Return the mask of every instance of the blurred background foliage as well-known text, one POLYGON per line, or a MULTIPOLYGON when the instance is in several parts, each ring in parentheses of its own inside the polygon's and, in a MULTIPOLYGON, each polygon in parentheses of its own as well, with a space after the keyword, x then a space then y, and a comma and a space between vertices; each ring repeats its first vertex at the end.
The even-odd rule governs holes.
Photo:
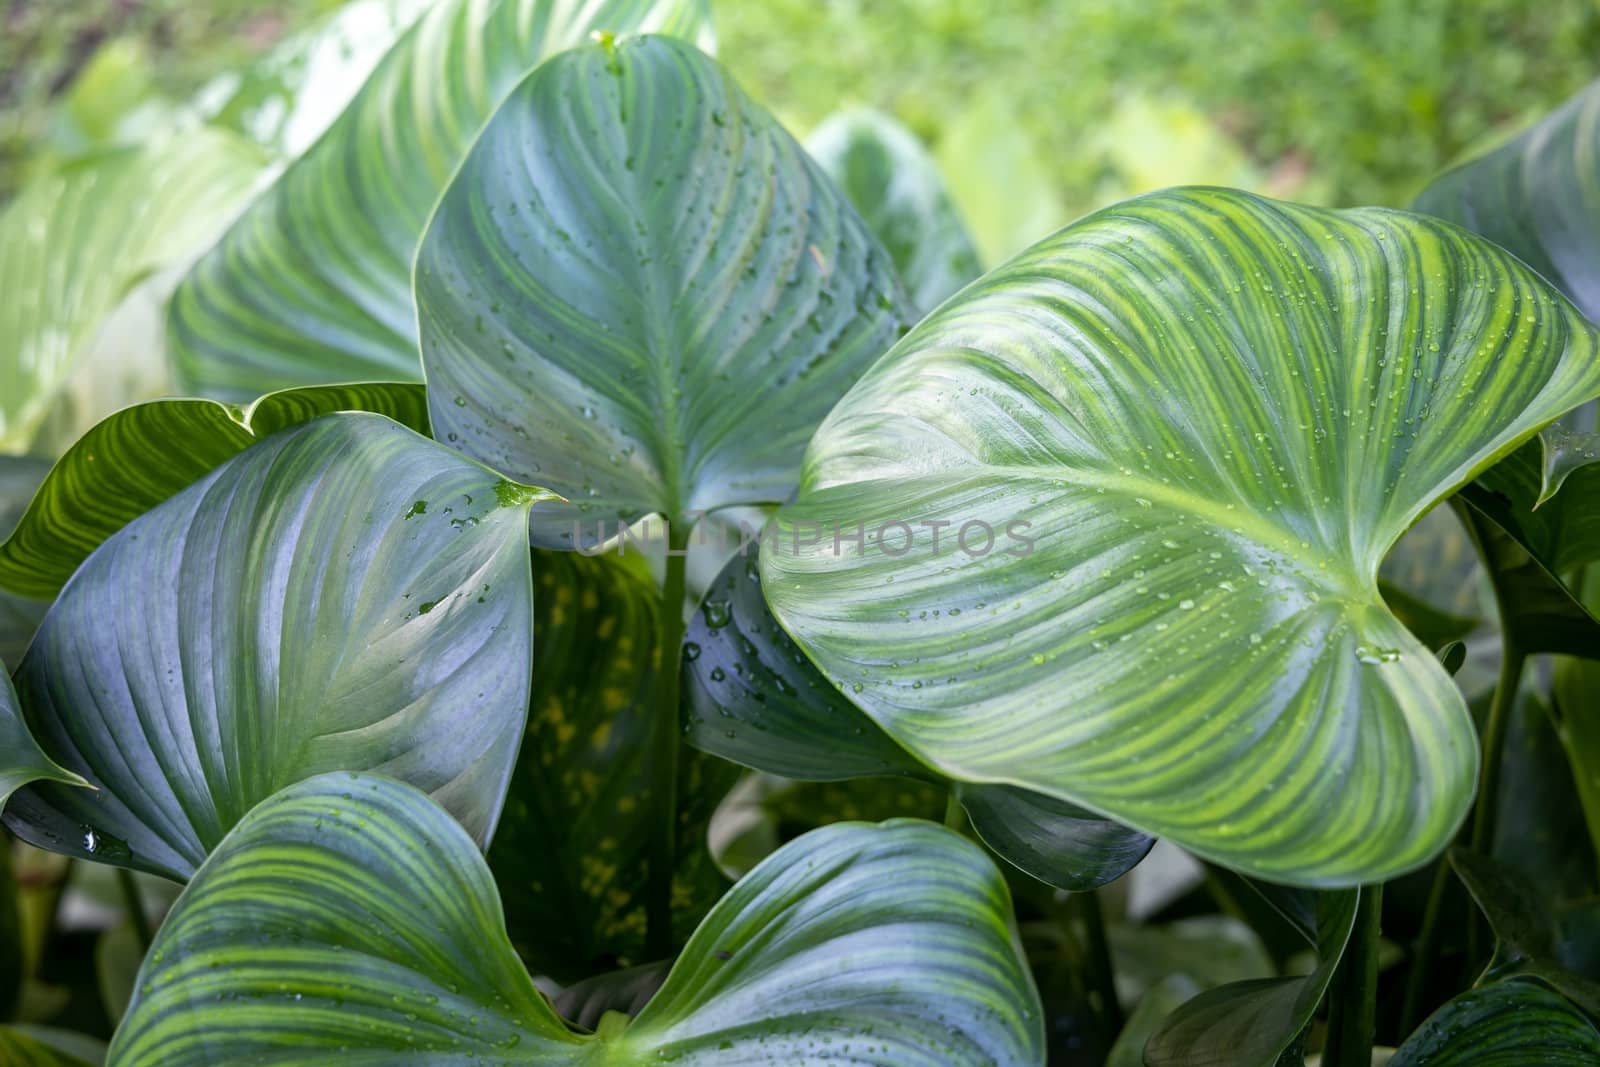
MULTIPOLYGON (((1312 202, 1404 204, 1440 167, 1557 104, 1595 76, 1600 47, 1600 5, 1591 0, 930 0, 714 0, 722 58, 753 93, 801 133, 841 106, 863 103, 895 114, 933 147, 990 263, 1091 208, 1138 192, 1180 182, 1227 183, 1312 202)), ((7 0, 0 56, 0 197, 9 197, 28 174, 94 147, 132 139, 197 107, 203 117, 240 126, 285 121, 281 110, 251 109, 229 73, 331 15, 341 0, 7 0)), ((383 0, 410 15, 428 0, 383 0)))

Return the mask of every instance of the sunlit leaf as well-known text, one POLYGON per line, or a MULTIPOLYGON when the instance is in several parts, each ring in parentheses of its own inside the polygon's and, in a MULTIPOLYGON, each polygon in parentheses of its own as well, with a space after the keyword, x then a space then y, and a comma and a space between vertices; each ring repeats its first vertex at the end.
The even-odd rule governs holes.
POLYGON ((778 619, 822 669, 896 741, 927 764, 971 782, 1002 782, 1055 796, 1266 880, 1332 887, 1385 879, 1421 866, 1450 840, 1472 800, 1478 756, 1472 721, 1447 672, 1386 607, 1376 585, 1382 557, 1419 516, 1563 412, 1600 394, 1599 334, 1543 282, 1499 248, 1431 219, 1378 209, 1326 212, 1218 189, 1156 193, 1100 211, 1038 244, 926 318, 849 393, 811 441, 798 500, 778 513, 783 552, 762 554, 764 591, 778 619), (837 534, 861 529, 866 543, 834 553, 837 534))
POLYGON ((184 880, 250 807, 287 783, 332 769, 378 770, 426 788, 483 842, 496 823, 527 709, 532 601, 524 524, 537 492, 519 487, 379 415, 333 414, 257 443, 113 535, 80 568, 51 609, 16 676, 26 722, 49 751, 97 789, 31 786, 13 796, 5 824, 20 837, 43 847, 184 880))
POLYGON ((410 277, 416 246, 442 189, 502 97, 541 59, 587 40, 592 31, 660 30, 693 39, 707 32, 706 0, 442 0, 399 39, 337 121, 256 201, 179 286, 172 303, 171 340, 181 379, 204 394, 241 401, 283 387, 357 380, 420 378, 410 277))
POLYGON ((1042 1062, 1041 1011, 1011 924, 1009 895, 997 871, 972 844, 927 823, 842 824, 814 832, 782 849, 738 884, 706 918, 660 990, 631 1022, 617 1014, 600 1018, 595 1036, 568 1031, 529 979, 504 936, 499 899, 487 868, 460 827, 415 790, 379 776, 333 774, 292 785, 250 813, 204 865, 157 936, 111 1058, 120 1065, 174 1067, 235 1061, 383 1063, 404 1055, 432 1060, 563 1065, 671 1062, 689 1065, 840 1062, 934 1067, 1042 1062))
POLYGON ((889 258, 839 192, 772 117, 748 100, 721 68, 687 44, 660 37, 631 37, 562 54, 536 70, 496 112, 443 197, 417 255, 416 296, 433 426, 438 436, 509 475, 548 485, 574 502, 535 521, 540 542, 561 548, 596 540, 596 524, 660 513, 677 525, 691 515, 733 505, 783 502, 793 490, 805 441, 836 400, 899 333, 899 289, 889 258))

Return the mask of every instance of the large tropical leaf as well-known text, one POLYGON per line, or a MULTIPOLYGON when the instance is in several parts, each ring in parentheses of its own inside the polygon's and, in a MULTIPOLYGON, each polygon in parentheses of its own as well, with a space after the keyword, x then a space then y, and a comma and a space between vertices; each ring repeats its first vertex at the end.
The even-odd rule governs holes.
POLYGON ((1460 165, 1437 178, 1415 201, 1414 209, 1451 220, 1485 236, 1508 249, 1562 289, 1591 320, 1600 321, 1600 82, 1596 82, 1506 145, 1460 165))
POLYGON ((1326 894, 1319 898, 1315 946, 1318 960, 1313 970, 1304 976, 1258 979, 1232 983, 1208 990, 1183 1005, 1158 1027, 1145 1046, 1146 1067, 1274 1067, 1283 1051, 1294 1045, 1308 1027, 1342 957, 1355 922, 1360 889, 1326 894))
POLYGON ((1087 217, 1001 267, 922 322, 842 400, 810 444, 799 500, 779 513, 783 552, 762 554, 765 593, 778 618, 816 662, 895 740, 928 764, 969 782, 1004 782, 1060 797, 1266 880, 1326 886, 1385 879, 1423 864, 1451 838, 1472 798, 1478 754, 1471 719, 1447 672, 1386 608, 1375 581, 1384 553, 1423 512, 1564 411, 1600 394, 1600 338, 1566 301, 1505 252, 1446 223, 1382 209, 1324 212, 1224 190, 1184 189, 1143 196, 1087 217), (866 537, 835 555, 836 530, 866 537))
POLYGON ((525 523, 537 495, 378 415, 332 414, 256 444, 110 537, 74 575, 51 610, 16 675, 24 716, 47 750, 97 789, 30 786, 14 796, 4 816, 13 833, 40 846, 184 880, 251 806, 290 782, 332 769, 377 769, 431 791, 482 843, 494 827, 526 715, 532 618, 525 523))
POLYGON ((735 762, 789 778, 825 781, 892 774, 921 779, 954 791, 980 837, 1002 857, 1039 880, 1061 888, 1084 891, 1116 879, 1143 859, 1155 842, 1150 836, 1094 816, 1055 797, 1001 784, 969 783, 915 758, 830 684, 771 616, 761 591, 757 552, 732 559, 709 591, 685 637, 683 674, 688 738, 696 747, 735 762))
MULTIPOLYGON (((59 766, 39 747, 20 711, 11 679, 4 662, 0 662, 0 811, 4 810, 7 801, 15 790, 33 781, 46 780, 69 786, 82 786, 86 784, 82 777, 59 766)), ((0 835, 0 851, 9 850, 9 842, 0 835)), ((10 879, 9 866, 0 869, 0 877, 10 879)), ((4 1013, 7 1004, 0 1002, 0 1014, 4 1013)))
POLYGON ((243 411, 214 401, 191 399, 156 400, 119 410, 89 429, 50 470, 38 492, 0 548, 0 589, 38 598, 53 598, 87 556, 117 530, 262 438, 325 414, 341 411, 369 411, 384 414, 420 432, 427 432, 426 402, 421 385, 409 383, 368 383, 342 386, 307 387, 266 395, 243 411))
POLYGON ((93 156, 44 177, 22 192, 0 215, 0 290, 7 294, 0 306, 0 453, 24 452, 103 322, 134 285, 158 270, 184 262, 239 209, 265 163, 262 154, 250 143, 223 132, 201 129, 171 141, 93 156))
POLYGON ((890 254, 915 308, 926 312, 983 273, 975 246, 931 156, 913 133, 885 114, 865 109, 853 109, 831 116, 806 138, 806 148, 849 199, 890 254))
POLYGON ((1483 986, 1461 994, 1437 1010, 1411 1035, 1388 1062, 1388 1067, 1588 1067, 1600 1061, 1600 1033, 1584 1014, 1559 995, 1526 981, 1505 981, 1483 986))
POLYGON ((657 37, 634 37, 562 54, 537 69, 496 112, 440 203, 417 255, 416 296, 432 418, 437 435, 512 476, 533 478, 574 501, 534 528, 543 543, 571 548, 577 524, 662 513, 674 523, 728 505, 783 502, 793 490, 805 441, 835 401, 896 336, 902 319, 892 263, 849 205, 775 120, 750 101, 715 63, 687 44, 657 37))
MULTIPOLYGON (((0 456, 0 538, 9 537, 50 468, 49 461, 36 457, 0 456)), ((0 661, 19 662, 48 606, 44 601, 14 594, 7 589, 4 579, 0 577, 0 661)))
MULTIPOLYGON (((533 681, 527 729, 488 861, 507 899, 507 928, 513 944, 535 972, 567 981, 643 960, 647 861, 660 821, 650 790, 650 740, 655 728, 655 689, 660 656, 659 595, 648 580, 614 557, 586 558, 574 552, 537 551, 534 555, 535 603, 533 681)), ((681 945, 727 885, 707 852, 706 831, 713 809, 738 772, 731 764, 693 753, 681 759, 674 901, 675 946, 681 945)))
POLYGON ((632 1022, 617 1014, 601 1018, 595 1036, 569 1032, 535 988, 506 940, 495 885, 467 835, 419 792, 379 776, 334 774, 292 785, 251 812, 202 867, 157 936, 110 1058, 122 1067, 250 1062, 379 1064, 414 1057, 428 1062, 575 1065, 661 1062, 725 1066, 758 1062, 941 1065, 1043 1062, 1043 1036, 1037 999, 1010 926, 1010 898, 998 873, 973 845, 926 823, 840 824, 794 842, 742 880, 703 923, 661 989, 632 1022))
POLYGON ((339 119, 238 221, 177 289, 171 308, 171 339, 181 378, 203 393, 238 400, 294 385, 419 377, 409 272, 419 239, 439 195, 482 126, 509 89, 544 57, 583 42, 594 31, 660 30, 692 38, 708 32, 705 0, 442 0, 401 37, 339 119))

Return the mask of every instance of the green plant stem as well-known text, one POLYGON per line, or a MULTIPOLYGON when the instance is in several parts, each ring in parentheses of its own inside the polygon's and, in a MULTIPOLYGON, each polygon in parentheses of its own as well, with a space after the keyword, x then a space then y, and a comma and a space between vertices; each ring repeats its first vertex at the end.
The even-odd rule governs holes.
POLYGON ((1324 1067, 1370 1067, 1375 1033, 1377 976, 1380 941, 1382 886, 1378 884, 1361 888, 1354 928, 1331 989, 1327 1039, 1321 1061, 1324 1067))
POLYGON ((660 662, 656 682, 655 717, 652 745, 650 799, 658 819, 651 840, 646 903, 646 958, 661 959, 672 954, 672 890, 676 859, 679 758, 682 741, 680 698, 681 648, 685 630, 684 614, 686 551, 690 532, 686 523, 677 519, 670 523, 660 607, 660 662))
POLYGON ((944 825, 957 832, 963 832, 966 825, 966 816, 965 811, 960 801, 958 789, 952 788, 947 791, 944 825))
MULTIPOLYGON (((1484 729, 1479 789, 1471 822, 1462 835, 1474 851, 1486 852, 1493 839, 1499 782, 1505 740, 1526 660, 1525 654, 1508 642, 1503 650, 1499 674, 1484 729)), ((1437 951, 1442 911, 1453 875, 1447 857, 1440 857, 1423 916, 1403 1003, 1401 1019, 1402 1032, 1409 1033, 1421 1022, 1422 999, 1437 951)), ((1468 920, 1469 957, 1476 960, 1479 921, 1474 917, 1468 920)))
POLYGON ((117 880, 123 898, 126 912, 142 953, 149 950, 152 940, 152 931, 144 909, 142 897, 132 871, 126 868, 116 867, 117 880))
POLYGON ((1085 931, 1090 989, 1099 997, 1102 1020, 1107 1034, 1114 1036, 1122 1031, 1124 1019, 1116 991, 1113 965, 1097 892, 1092 890, 1087 892, 1072 893, 1069 898, 1085 931))

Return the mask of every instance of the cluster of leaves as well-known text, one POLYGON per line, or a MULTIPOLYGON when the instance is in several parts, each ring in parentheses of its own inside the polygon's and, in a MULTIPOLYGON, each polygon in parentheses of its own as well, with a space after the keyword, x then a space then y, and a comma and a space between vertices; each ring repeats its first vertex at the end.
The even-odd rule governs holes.
MULTIPOLYGON (((1158 837, 1211 864, 1217 890, 1309 963, 1238 983, 1175 971, 1150 984, 1108 1055, 1146 1065, 1292 1063, 1312 1043, 1330 1066, 1370 1062, 1378 1019, 1383 903, 1435 872, 1406 961, 1418 1018, 1453 951, 1484 974, 1407 1036, 1392 1062, 1594 1062, 1600 1002, 1571 898, 1596 891, 1593 856, 1557 878, 1548 848, 1514 855, 1573 796, 1600 841, 1594 736, 1600 329, 1595 328, 1597 88, 1512 145, 1440 179, 1413 213, 1380 208, 1328 211, 1217 188, 1171 189, 1093 213, 987 273, 921 145, 882 116, 841 114, 800 145, 712 59, 708 12, 694 0, 444 0, 403 30, 338 116, 302 146, 208 129, 53 172, 0 219, 8 308, 0 444, 63 454, 2 469, 30 499, 0 551, 15 672, 0 681, 0 805, 7 830, 40 849, 185 885, 144 953, 107 1054, 111 1064, 364 1061, 1033 1064, 1061 1054, 1057 979, 1064 968, 1114 1036, 1121 998, 1108 960, 1141 951, 1103 929, 1095 892, 1141 864, 1158 837), (157 306, 172 374, 200 399, 152 399, 68 433, 103 381, 102 337, 132 299, 157 306), (1467 887, 1494 929, 1493 953, 1445 936, 1456 887, 1467 887), (1485 571, 1499 611, 1485 624, 1459 592, 1485 571), (1500 660, 1481 718, 1473 663, 1500 660)), ((22 1064, 81 1061, 57 1034, 0 1026, 0 1049, 22 1064)))

